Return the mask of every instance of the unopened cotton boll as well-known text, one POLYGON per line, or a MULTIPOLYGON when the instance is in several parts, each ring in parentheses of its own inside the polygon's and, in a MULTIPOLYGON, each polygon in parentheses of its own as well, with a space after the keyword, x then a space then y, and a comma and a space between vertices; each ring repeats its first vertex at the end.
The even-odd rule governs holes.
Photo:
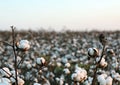
POLYGON ((88 51, 88 55, 91 57, 97 57, 99 53, 98 50, 99 49, 93 48, 89 48, 88 51))
POLYGON ((37 59, 36 63, 40 65, 44 65, 45 64, 45 60, 42 56, 41 58, 37 58, 37 59))
POLYGON ((30 44, 28 40, 20 40, 20 41, 16 43, 17 48, 22 50, 26 51, 30 49, 30 44))

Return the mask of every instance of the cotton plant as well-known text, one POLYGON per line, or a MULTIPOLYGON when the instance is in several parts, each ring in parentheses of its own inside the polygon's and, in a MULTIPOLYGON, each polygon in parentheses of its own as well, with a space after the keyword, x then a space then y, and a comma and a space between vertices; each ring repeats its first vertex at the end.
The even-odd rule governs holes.
MULTIPOLYGON (((100 54, 100 51, 98 49, 93 47, 94 48, 89 48, 88 51, 89 58, 88 56, 89 60, 90 58, 94 58, 92 59, 95 60, 95 67, 92 69, 94 69, 94 73, 92 83, 92 85, 96 85, 96 81, 97 73, 98 68, 103 68, 107 67, 108 64, 107 61, 106 61, 104 56, 105 56, 106 47, 107 41, 105 36, 103 35, 105 34, 100 34, 99 37, 99 42, 100 42, 102 46, 102 50, 100 54)), ((100 78, 102 82, 103 83, 99 85, 106 85, 106 82, 104 78, 100 78)), ((99 79, 98 77, 98 82, 100 82, 99 79)))
MULTIPOLYGON (((14 81, 15 85, 23 85, 24 84, 24 80, 22 80, 22 79, 18 77, 18 69, 19 65, 23 62, 21 61, 24 61, 24 58, 19 61, 21 62, 18 62, 19 57, 18 56, 19 52, 23 52, 23 54, 30 49, 30 44, 28 40, 21 40, 17 42, 15 40, 15 27, 13 26, 11 26, 12 32, 12 45, 8 43, 3 41, 3 43, 7 44, 7 45, 12 47, 13 51, 12 49, 13 53, 14 57, 13 56, 14 60, 14 75, 12 75, 12 74, 8 68, 6 67, 0 69, 0 73, 1 72, 3 76, 10 77, 14 78, 15 82, 14 81)), ((30 67, 29 65, 28 67, 30 67)))
MULTIPOLYGON (((115 85, 119 85, 118 83, 120 78, 119 77, 119 70, 115 70, 115 72, 111 72, 111 74, 107 67, 111 65, 110 71, 112 67, 112 69, 118 68, 119 64, 119 57, 115 55, 115 61, 114 60, 110 62, 105 58, 114 58, 114 57, 104 56, 101 59, 101 54, 104 54, 106 50, 104 50, 104 53, 101 53, 103 49, 99 51, 99 44, 96 39, 97 38, 91 39, 91 37, 95 37, 93 32, 92 36, 88 36, 85 32, 82 36, 81 34, 76 36, 76 33, 70 34, 72 33, 66 34, 68 33, 57 33, 41 32, 37 32, 35 35, 31 36, 32 34, 25 35, 25 38, 20 38, 19 40, 18 37, 19 36, 15 36, 18 40, 15 40, 15 49, 16 53, 18 52, 17 60, 18 66, 17 73, 17 79, 20 85, 28 85, 28 82, 30 82, 29 85, 79 85, 83 84, 88 85, 95 85, 91 83, 95 80, 95 83, 103 84, 105 83, 100 83, 102 79, 98 79, 98 77, 100 77, 99 71, 105 73, 103 74, 107 74, 102 82, 104 82, 105 80, 106 85, 111 85, 111 78, 113 79, 112 84, 115 85), (92 61, 93 65, 92 66, 91 62, 87 59, 89 54, 89 59, 92 61), (96 79, 94 79, 94 73, 96 73, 96 79), (30 43, 27 39, 28 36, 30 41, 31 38, 31 42, 30 43), (87 47, 88 49, 88 53, 89 53, 87 56, 87 47), (19 76, 20 79, 18 79, 19 76), (78 40, 73 40, 76 39, 78 40), (89 46, 92 45, 91 47, 89 46), (30 53, 29 51, 30 48, 30 53), (22 62, 20 61, 23 60, 22 62), (94 70, 97 69, 96 71, 94 70)), ((2 49, 0 47, 0 54, 4 52, 4 49, 11 50, 7 53, 5 54, 9 56, 9 57, 4 56, 4 57, 1 63, 5 64, 6 65, 1 68, 0 68, 4 74, 3 76, 7 77, 10 81, 10 85, 15 84, 16 80, 15 78, 16 76, 16 71, 14 68, 14 63, 15 59, 16 58, 12 59, 14 55, 10 56, 7 54, 12 54, 12 49, 4 46, 2 49), (6 72, 4 73, 3 69, 4 67, 8 67, 9 71, 10 70, 9 76, 6 72), (7 65, 7 61, 9 61, 9 65, 7 65)), ((106 44, 106 40, 103 40, 104 36, 101 36, 100 43, 101 41, 102 47, 106 44)), ((108 55, 113 54, 113 52, 109 50, 108 55)), ((119 50, 115 49, 115 47, 112 49, 119 52, 119 50)), ((5 82, 1 82, 0 84, 4 85, 5 82)), ((19 35, 23 37, 24 35, 19 35)), ((95 33, 96 36, 98 34, 96 33, 95 33)))

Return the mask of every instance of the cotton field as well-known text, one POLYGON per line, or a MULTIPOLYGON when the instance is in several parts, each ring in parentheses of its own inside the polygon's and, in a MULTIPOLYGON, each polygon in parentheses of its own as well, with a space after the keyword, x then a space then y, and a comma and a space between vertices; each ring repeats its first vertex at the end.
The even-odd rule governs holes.
MULTIPOLYGON (((29 30, 30 31, 15 31, 15 37, 13 41, 13 33, 10 31, 1 31, 0 34, 0 85, 120 85, 120 31, 112 32, 99 32, 95 31, 87 32, 73 32, 69 31, 63 32, 57 32, 37 31, 37 32, 29 30), (105 40, 107 41, 101 40, 103 41, 99 40, 99 36, 101 33, 105 35, 105 40), (95 75, 95 84, 92 83, 94 78, 95 75), (103 52, 103 48, 105 42, 105 49, 103 52), (18 84, 16 84, 16 74, 17 76, 17 80, 18 84), (15 53, 13 48, 13 47, 15 48, 15 53), (96 67, 96 71, 95 73, 95 69, 96 67), (16 60, 16 65, 15 63, 16 60)), ((102 35, 102 39, 104 38, 102 35)))

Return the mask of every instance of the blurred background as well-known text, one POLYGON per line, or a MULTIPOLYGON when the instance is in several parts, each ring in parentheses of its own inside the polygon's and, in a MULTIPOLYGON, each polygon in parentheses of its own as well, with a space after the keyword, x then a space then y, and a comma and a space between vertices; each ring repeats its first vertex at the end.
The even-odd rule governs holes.
POLYGON ((41 30, 39 29, 61 31, 65 30, 80 31, 88 31, 95 30, 104 31, 106 30, 111 31, 120 30, 119 28, 120 26, 120 0, 1 0, 0 3, 0 30, 11 30, 10 27, 12 25, 16 26, 18 30, 24 29, 41 30))

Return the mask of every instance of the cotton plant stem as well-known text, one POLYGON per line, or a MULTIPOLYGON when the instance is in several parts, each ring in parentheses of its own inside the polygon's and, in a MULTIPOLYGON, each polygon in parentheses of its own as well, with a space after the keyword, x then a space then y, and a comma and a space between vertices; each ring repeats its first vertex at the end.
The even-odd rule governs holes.
POLYGON ((15 75, 16 85, 18 85, 17 72, 17 56, 15 46, 15 38, 14 27, 12 25, 11 29, 12 27, 12 32, 13 44, 13 51, 15 59, 15 75))
POLYGON ((102 59, 104 54, 105 49, 105 45, 103 45, 102 52, 100 58, 100 59, 96 64, 96 66, 94 70, 94 74, 92 82, 92 85, 96 85, 95 82, 96 84, 96 80, 97 70, 102 59))

